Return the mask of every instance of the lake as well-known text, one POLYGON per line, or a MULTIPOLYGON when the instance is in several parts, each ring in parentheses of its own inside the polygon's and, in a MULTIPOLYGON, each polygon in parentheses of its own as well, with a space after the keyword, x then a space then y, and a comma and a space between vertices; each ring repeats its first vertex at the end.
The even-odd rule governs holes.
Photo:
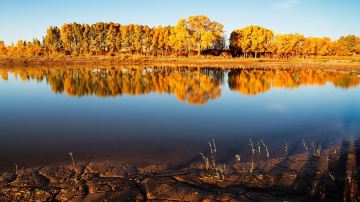
POLYGON ((122 161, 140 165, 163 163, 175 168, 184 167, 201 160, 199 153, 208 151, 208 141, 215 140, 220 162, 232 161, 236 153, 248 158, 250 154, 250 140, 256 145, 263 141, 268 145, 271 157, 283 155, 284 145, 288 144, 289 155, 304 152, 303 144, 320 146, 324 149, 350 137, 357 137, 360 133, 360 72, 313 69, 243 69, 128 66, 130 67, 85 67, 81 68, 71 67, 54 68, 36 67, 0 68, 0 170, 15 169, 15 163, 21 167, 70 162, 69 152, 73 153, 76 161, 112 160, 122 161))

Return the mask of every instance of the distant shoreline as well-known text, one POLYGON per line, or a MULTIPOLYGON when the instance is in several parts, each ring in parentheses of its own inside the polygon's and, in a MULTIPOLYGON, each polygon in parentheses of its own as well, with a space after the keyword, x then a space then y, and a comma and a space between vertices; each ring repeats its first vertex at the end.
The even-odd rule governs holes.
POLYGON ((360 70, 360 57, 325 57, 301 59, 299 58, 283 59, 261 58, 256 59, 232 58, 208 57, 200 57, 202 58, 195 57, 191 58, 183 57, 140 57, 130 56, 126 57, 122 56, 71 56, 47 57, 10 57, 6 56, 4 57, 0 57, 0 65, 2 68, 7 67, 30 66, 41 66, 58 67, 66 65, 71 66, 98 65, 104 66, 141 65, 166 66, 178 66, 201 67, 237 68, 310 68, 325 69, 327 68, 343 70, 360 70))

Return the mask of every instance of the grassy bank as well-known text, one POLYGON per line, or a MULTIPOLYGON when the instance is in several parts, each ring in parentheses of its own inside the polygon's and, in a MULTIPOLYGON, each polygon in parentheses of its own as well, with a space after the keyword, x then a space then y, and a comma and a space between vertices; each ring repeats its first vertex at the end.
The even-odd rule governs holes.
POLYGON ((302 59, 298 58, 286 59, 256 58, 232 58, 210 57, 147 57, 134 55, 132 56, 76 56, 40 57, 12 57, 4 56, 0 57, 0 64, 2 67, 25 66, 37 66, 37 65, 53 67, 58 66, 72 66, 95 65, 103 65, 101 66, 109 65, 113 66, 120 65, 152 65, 175 66, 190 66, 207 67, 244 68, 250 67, 269 68, 287 68, 291 67, 304 68, 324 68, 349 69, 360 70, 360 56, 346 57, 323 57, 302 59))

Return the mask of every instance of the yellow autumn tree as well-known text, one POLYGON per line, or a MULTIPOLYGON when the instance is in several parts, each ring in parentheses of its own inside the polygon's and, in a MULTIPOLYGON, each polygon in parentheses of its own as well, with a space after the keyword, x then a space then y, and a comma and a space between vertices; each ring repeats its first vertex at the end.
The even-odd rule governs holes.
POLYGON ((222 55, 226 55, 250 57, 272 57, 276 56, 281 58, 300 57, 329 56, 338 55, 340 56, 360 54, 360 37, 354 35, 342 36, 336 42, 326 37, 321 38, 309 37, 305 37, 300 34, 278 34, 274 39, 274 34, 271 30, 258 26, 249 26, 235 30, 231 33, 229 47, 231 51, 226 51, 224 33, 222 24, 211 20, 206 16, 202 15, 198 15, 179 20, 176 26, 164 26, 150 27, 146 25, 133 25, 135 24, 121 25, 118 23, 111 23, 100 22, 93 24, 82 24, 74 23, 62 25, 61 29, 54 26, 49 27, 42 42, 36 39, 32 41, 20 41, 15 45, 4 46, 4 43, 0 44, 0 54, 12 56, 36 56, 43 55, 47 56, 66 55, 72 55, 76 56, 85 55, 109 55, 113 56, 123 54, 132 54, 160 56, 179 55, 187 56, 196 54, 212 55, 217 56, 222 55))
POLYGON ((60 35, 60 29, 57 27, 53 27, 51 26, 47 31, 47 33, 43 41, 45 51, 48 56, 51 55, 55 55, 60 53, 62 47, 60 35))
POLYGON ((5 41, 0 41, 0 55, 6 55, 7 54, 7 50, 5 45, 4 42, 5 41))
POLYGON ((295 56, 299 56, 301 53, 301 48, 304 38, 304 36, 300 34, 279 34, 277 35, 276 36, 275 45, 276 49, 276 53, 279 57, 283 58, 287 58, 295 56))
POLYGON ((271 52, 274 41, 274 34, 271 30, 258 26, 249 26, 244 28, 233 31, 230 37, 230 49, 237 55, 243 54, 247 58, 252 53, 256 59, 259 54, 263 55, 268 52, 271 52))
POLYGON ((120 32, 120 25, 117 23, 110 23, 106 36, 106 41, 107 49, 109 50, 110 54, 113 54, 118 51, 118 47, 117 42, 118 33, 120 32))
POLYGON ((190 42, 190 34, 188 28, 187 29, 187 24, 185 19, 183 19, 178 22, 178 24, 173 28, 172 29, 170 39, 170 43, 173 48, 177 53, 175 54, 180 55, 181 55, 181 52, 184 52, 184 55, 187 55, 188 50, 189 52, 190 42))
POLYGON ((43 49, 39 40, 35 39, 34 38, 32 42, 26 42, 25 49, 24 47, 25 51, 24 49, 26 55, 29 56, 41 56, 43 53, 43 49))
POLYGON ((190 35, 190 39, 193 45, 191 48, 192 49, 197 51, 199 56, 201 54, 201 50, 211 48, 215 45, 215 43, 218 39, 223 37, 223 25, 217 22, 213 21, 211 21, 208 17, 203 15, 198 15, 200 16, 192 16, 188 17, 185 21, 183 19, 181 23, 185 24, 184 25, 188 30, 190 35))

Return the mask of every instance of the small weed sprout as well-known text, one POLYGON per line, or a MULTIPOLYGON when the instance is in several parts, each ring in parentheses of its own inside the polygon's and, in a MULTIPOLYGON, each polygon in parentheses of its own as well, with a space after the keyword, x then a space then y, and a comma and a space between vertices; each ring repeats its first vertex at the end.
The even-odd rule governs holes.
POLYGON ((251 162, 249 173, 250 171, 250 174, 253 173, 255 165, 253 159, 251 162))
POLYGON ((287 156, 288 156, 288 144, 286 141, 284 148, 284 155, 287 156))
POLYGON ((268 147, 261 138, 261 142, 265 149, 266 153, 266 156, 269 160, 270 156, 269 152, 268 147))
POLYGON ((313 141, 312 141, 310 145, 310 151, 312 151, 315 156, 315 154, 316 150, 315 152, 316 148, 316 147, 313 141))
POLYGON ((255 151, 252 140, 251 139, 250 137, 250 144, 249 144, 251 148, 252 155, 254 156, 255 152, 255 151))
POLYGON ((18 175, 18 166, 16 162, 15 165, 15 174, 18 175))
POLYGON ((308 151, 308 148, 304 139, 302 139, 303 146, 307 154, 308 151))
POLYGON ((208 170, 209 168, 209 161, 208 157, 207 157, 202 153, 200 151, 200 154, 203 160, 205 165, 205 169, 208 170))
POLYGON ((250 144, 249 144, 251 148, 252 155, 251 164, 249 171, 251 174, 253 172, 254 168, 254 157, 255 151, 252 140, 250 137, 250 144))
POLYGON ((233 157, 235 157, 235 168, 238 170, 240 170, 241 166, 241 156, 238 154, 237 154, 233 157))
POLYGON ((212 167, 216 167, 216 159, 215 161, 216 153, 217 152, 216 149, 215 139, 213 139, 211 144, 211 142, 209 142, 209 143, 211 158, 212 167))
POLYGON ((77 173, 75 162, 73 157, 73 153, 71 151, 69 154, 71 158, 73 168, 75 173, 77 173))
POLYGON ((235 155, 236 162, 240 162, 241 160, 241 156, 238 154, 235 155))
POLYGON ((320 157, 321 155, 321 142, 319 145, 315 150, 314 154, 316 157, 320 157))
POLYGON ((215 142, 215 139, 213 139, 212 142, 209 142, 210 152, 210 157, 206 157, 203 153, 200 153, 205 165, 205 169, 210 172, 209 173, 207 177, 203 178, 205 180, 214 180, 220 181, 224 180, 225 176, 226 168, 225 164, 221 166, 221 165, 216 163, 216 154, 217 150, 215 142), (211 159, 211 163, 210 161, 211 159))

